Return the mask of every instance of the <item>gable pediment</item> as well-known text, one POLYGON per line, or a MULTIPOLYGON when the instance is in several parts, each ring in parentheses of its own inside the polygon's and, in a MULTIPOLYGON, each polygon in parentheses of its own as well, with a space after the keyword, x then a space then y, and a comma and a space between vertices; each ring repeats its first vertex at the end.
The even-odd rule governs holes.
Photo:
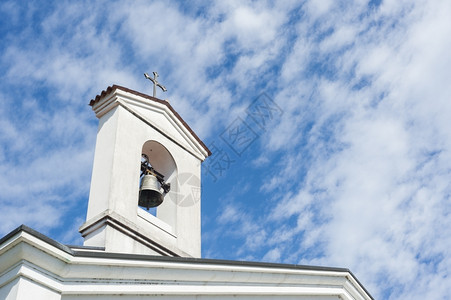
POLYGON ((172 107, 167 101, 152 97, 121 86, 114 85, 109 87, 94 99, 89 102, 97 116, 99 118, 115 107, 119 105, 123 107, 142 121, 144 122, 175 142, 180 146, 194 155, 203 161, 207 157, 212 154, 210 151, 200 139, 188 125, 172 107))

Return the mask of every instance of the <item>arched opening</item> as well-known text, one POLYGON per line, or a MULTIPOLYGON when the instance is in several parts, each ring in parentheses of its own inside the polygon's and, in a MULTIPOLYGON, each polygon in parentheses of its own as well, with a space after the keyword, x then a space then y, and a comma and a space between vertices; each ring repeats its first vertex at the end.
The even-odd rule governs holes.
POLYGON ((156 171, 164 177, 164 181, 168 184, 170 184, 170 191, 164 195, 163 203, 156 207, 150 208, 148 211, 143 209, 174 228, 175 227, 176 213, 176 208, 175 203, 177 203, 176 198, 178 193, 177 176, 177 167, 175 161, 169 151, 160 143, 149 139, 149 141, 145 142, 142 148, 142 154, 148 157, 148 161, 155 171, 156 171))

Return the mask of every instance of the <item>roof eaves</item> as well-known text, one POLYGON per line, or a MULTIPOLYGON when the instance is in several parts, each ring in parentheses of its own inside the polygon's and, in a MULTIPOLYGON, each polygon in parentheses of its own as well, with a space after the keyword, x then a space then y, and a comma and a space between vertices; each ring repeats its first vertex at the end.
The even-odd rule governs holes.
POLYGON ((18 227, 12 231, 2 238, 0 240, 0 245, 7 241, 7 240, 20 233, 23 232, 27 233, 43 241, 52 246, 69 254, 74 255, 74 251, 73 251, 67 246, 58 242, 39 232, 27 226, 22 224, 22 225, 18 227))
MULTIPOLYGON (((313 266, 275 263, 243 261, 237 261, 214 259, 183 257, 176 257, 160 256, 140 254, 112 253, 99 251, 100 249, 92 249, 98 251, 89 251, 89 247, 85 247, 84 251, 73 250, 68 246, 60 243, 37 231, 25 225, 21 225, 2 238, 0 238, 0 245, 7 241, 9 239, 21 232, 25 232, 47 243, 52 246, 69 254, 75 257, 80 257, 106 259, 122 259, 131 260, 154 261, 173 263, 187 263, 231 266, 244 267, 267 268, 276 269, 299 270, 337 272, 342 272, 350 274, 371 299, 375 299, 371 295, 349 269, 336 267, 313 266)), ((77 246, 71 246, 75 248, 84 248, 77 246)))

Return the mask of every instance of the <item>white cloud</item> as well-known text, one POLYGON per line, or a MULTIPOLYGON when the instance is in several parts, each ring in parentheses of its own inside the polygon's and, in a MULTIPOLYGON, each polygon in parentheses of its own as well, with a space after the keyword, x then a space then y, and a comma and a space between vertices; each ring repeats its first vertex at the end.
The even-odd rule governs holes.
MULTIPOLYGON (((309 145, 316 158, 312 163, 299 192, 284 199, 271 213, 271 217, 281 219, 297 214, 306 231, 301 246, 306 252, 311 247, 321 246, 324 252, 322 259, 305 257, 301 262, 349 266, 377 297, 382 297, 383 292, 391 293, 393 299, 443 298, 450 290, 431 291, 437 280, 443 280, 445 285, 449 283, 442 270, 450 264, 445 259, 449 254, 449 217, 450 188, 446 187, 451 173, 451 163, 443 160, 450 153, 449 122, 449 84, 445 83, 449 77, 449 56, 444 53, 450 49, 449 20, 446 16, 451 10, 448 4, 442 2, 441 5, 420 3, 415 7, 385 7, 380 11, 383 18, 396 17, 397 26, 391 27, 391 20, 387 19, 375 30, 367 30, 365 36, 357 38, 353 47, 344 52, 343 56, 353 61, 340 61, 340 57, 323 57, 341 63, 346 69, 336 69, 337 75, 327 80, 320 80, 317 86, 319 94, 313 98, 321 103, 315 111, 315 130, 308 132, 311 138, 309 145), (368 87, 356 91, 349 83, 356 76, 369 76, 368 87), (429 287, 414 288, 414 282, 428 276, 429 287), (343 145, 335 152, 330 152, 328 141, 343 145), (305 223, 305 209, 317 221, 305 223), (337 113, 339 117, 329 124, 330 116, 337 113), (356 74, 342 73, 353 67, 356 74), (402 19, 397 14, 401 10, 405 14, 402 19), (300 199, 310 199, 307 205, 300 199)), ((338 46, 333 35, 322 43, 338 46)), ((320 55, 327 55, 331 47, 318 48, 320 55)), ((296 133, 303 126, 300 122, 290 128, 296 133)), ((313 49, 314 45, 304 45, 303 49, 313 49)), ((285 229, 287 234, 294 228, 285 229)), ((348 24, 352 28, 360 25, 348 24)))
POLYGON ((221 213, 217 219, 217 221, 221 224, 234 223, 238 221, 242 221, 245 217, 242 211, 238 208, 237 208, 235 204, 230 204, 223 208, 221 213))
POLYGON ((305 9, 309 14, 311 16, 315 18, 325 14, 333 7, 334 3, 332 0, 326 0, 324 1, 308 1, 306 5, 305 9))
POLYGON ((280 251, 276 248, 274 248, 267 252, 263 258, 262 259, 263 261, 276 262, 280 261, 281 255, 280 251))

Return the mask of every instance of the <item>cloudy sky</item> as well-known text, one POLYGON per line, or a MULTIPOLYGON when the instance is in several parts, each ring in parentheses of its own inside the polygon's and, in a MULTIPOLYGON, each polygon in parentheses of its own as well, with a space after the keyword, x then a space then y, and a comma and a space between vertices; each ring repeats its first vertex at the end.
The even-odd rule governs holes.
POLYGON ((215 154, 203 163, 203 257, 343 267, 349 268, 376 299, 446 299, 451 293, 451 183, 451 2, 436 0, 322 1, 231 1, 211 2, 123 1, 0 1, 0 237, 24 223, 63 243, 82 244, 78 229, 85 217, 98 121, 88 105, 89 101, 109 85, 117 84, 149 94, 153 89, 142 73, 157 71, 168 92, 158 96, 168 100, 215 154), (239 141, 231 134, 238 125, 245 131, 239 141))

